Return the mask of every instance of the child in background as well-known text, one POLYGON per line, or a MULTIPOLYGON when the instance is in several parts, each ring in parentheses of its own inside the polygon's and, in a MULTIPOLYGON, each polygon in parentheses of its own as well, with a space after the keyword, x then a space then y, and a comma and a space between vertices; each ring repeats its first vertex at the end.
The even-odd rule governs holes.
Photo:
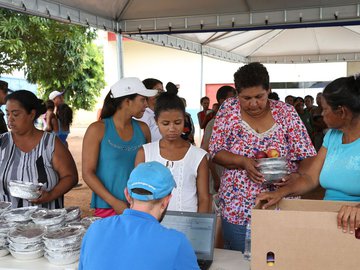
POLYGON ((201 129, 205 129, 208 122, 212 119, 214 115, 212 110, 209 109, 210 101, 210 100, 207 96, 200 98, 200 103, 203 108, 204 109, 197 114, 198 118, 198 121, 201 129))
POLYGON ((180 137, 184 128, 185 114, 185 107, 181 99, 176 95, 169 93, 162 93, 157 99, 155 107, 155 116, 162 138, 161 140, 143 145, 138 151, 135 162, 135 166, 142 162, 157 161, 161 163, 170 169, 178 186, 172 192, 172 197, 167 210, 195 212, 209 212, 209 197, 208 169, 206 154, 204 150, 194 146, 180 137))
POLYGON ((57 118, 54 112, 55 106, 53 101, 51 100, 47 100, 45 103, 47 111, 46 110, 45 117, 45 126, 44 130, 48 132, 57 132, 59 127, 58 128, 58 123, 57 118))
MULTIPOLYGON (((185 110, 185 116, 184 127, 183 131, 181 135, 182 139, 183 139, 195 145, 194 136, 195 132, 195 128, 193 123, 191 115, 187 112, 185 110)), ((181 99, 183 102, 186 110, 187 103, 185 98, 181 98, 181 99)))
POLYGON ((64 144, 67 148, 68 147, 67 138, 70 133, 70 127, 72 123, 73 119, 73 111, 67 104, 63 103, 58 106, 56 114, 58 125, 57 135, 64 144))

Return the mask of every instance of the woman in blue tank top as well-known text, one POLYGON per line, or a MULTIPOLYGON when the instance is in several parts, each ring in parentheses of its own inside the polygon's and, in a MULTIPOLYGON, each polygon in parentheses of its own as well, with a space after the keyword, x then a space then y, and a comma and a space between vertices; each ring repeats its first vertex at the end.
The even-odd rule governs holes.
POLYGON ((337 226, 347 232, 354 233, 355 229, 360 229, 360 154, 360 76, 359 74, 352 76, 339 78, 327 85, 323 91, 321 104, 323 109, 322 115, 324 121, 329 129, 324 138, 324 141, 316 157, 301 174, 291 174, 288 181, 277 191, 259 194, 257 201, 263 200, 268 202, 263 206, 266 207, 275 204, 283 197, 290 195, 301 195, 320 185, 326 190, 324 200, 356 202, 358 204, 351 204, 342 206, 338 213, 337 220, 337 226))
POLYGON ((124 209, 128 207, 124 194, 124 190, 130 174, 134 166, 137 150, 144 144, 151 141, 151 137, 149 129, 147 125, 132 118, 141 118, 147 106, 146 97, 155 96, 158 90, 148 90, 138 78, 123 78, 113 85, 105 99, 101 114, 101 120, 93 123, 89 126, 84 136, 82 154, 82 171, 83 179, 93 191, 91 203, 91 207, 95 209, 95 216, 104 217, 123 213, 124 209))

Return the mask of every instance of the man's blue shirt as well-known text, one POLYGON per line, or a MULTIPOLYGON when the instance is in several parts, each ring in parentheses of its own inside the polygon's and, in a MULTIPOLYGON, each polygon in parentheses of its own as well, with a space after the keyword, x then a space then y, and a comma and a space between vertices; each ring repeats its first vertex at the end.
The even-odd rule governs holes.
POLYGON ((130 209, 126 209, 123 214, 96 221, 91 225, 83 239, 82 243, 79 266, 79 270, 119 269, 152 269, 156 270, 175 269, 199 269, 194 251, 190 243, 187 239, 185 235, 172 229, 168 229, 161 225, 152 215, 142 212, 130 209))

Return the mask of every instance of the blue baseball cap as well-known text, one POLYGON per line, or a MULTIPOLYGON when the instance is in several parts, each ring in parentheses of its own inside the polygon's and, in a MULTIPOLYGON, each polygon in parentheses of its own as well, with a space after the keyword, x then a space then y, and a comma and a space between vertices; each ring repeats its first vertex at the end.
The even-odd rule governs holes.
POLYGON ((127 188, 130 196, 135 199, 145 201, 160 199, 170 194, 173 188, 176 187, 176 183, 174 179, 170 170, 159 162, 153 161, 151 162, 140 163, 131 173, 129 179, 127 183, 127 188), (140 188, 148 191, 152 193, 151 195, 143 195, 135 193, 131 190, 136 188, 140 188))

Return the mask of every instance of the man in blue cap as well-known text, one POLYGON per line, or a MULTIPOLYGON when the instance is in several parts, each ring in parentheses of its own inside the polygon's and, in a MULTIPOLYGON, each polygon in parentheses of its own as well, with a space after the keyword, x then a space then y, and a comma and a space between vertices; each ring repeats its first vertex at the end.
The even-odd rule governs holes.
POLYGON ((185 235, 177 231, 163 227, 160 223, 166 212, 171 196, 171 191, 176 185, 170 170, 158 162, 146 162, 138 165, 130 175, 125 192, 130 208, 125 210, 122 214, 97 221, 91 225, 83 239, 80 257, 79 270, 104 269, 132 269, 137 270, 150 269, 199 269, 194 251, 185 235))

